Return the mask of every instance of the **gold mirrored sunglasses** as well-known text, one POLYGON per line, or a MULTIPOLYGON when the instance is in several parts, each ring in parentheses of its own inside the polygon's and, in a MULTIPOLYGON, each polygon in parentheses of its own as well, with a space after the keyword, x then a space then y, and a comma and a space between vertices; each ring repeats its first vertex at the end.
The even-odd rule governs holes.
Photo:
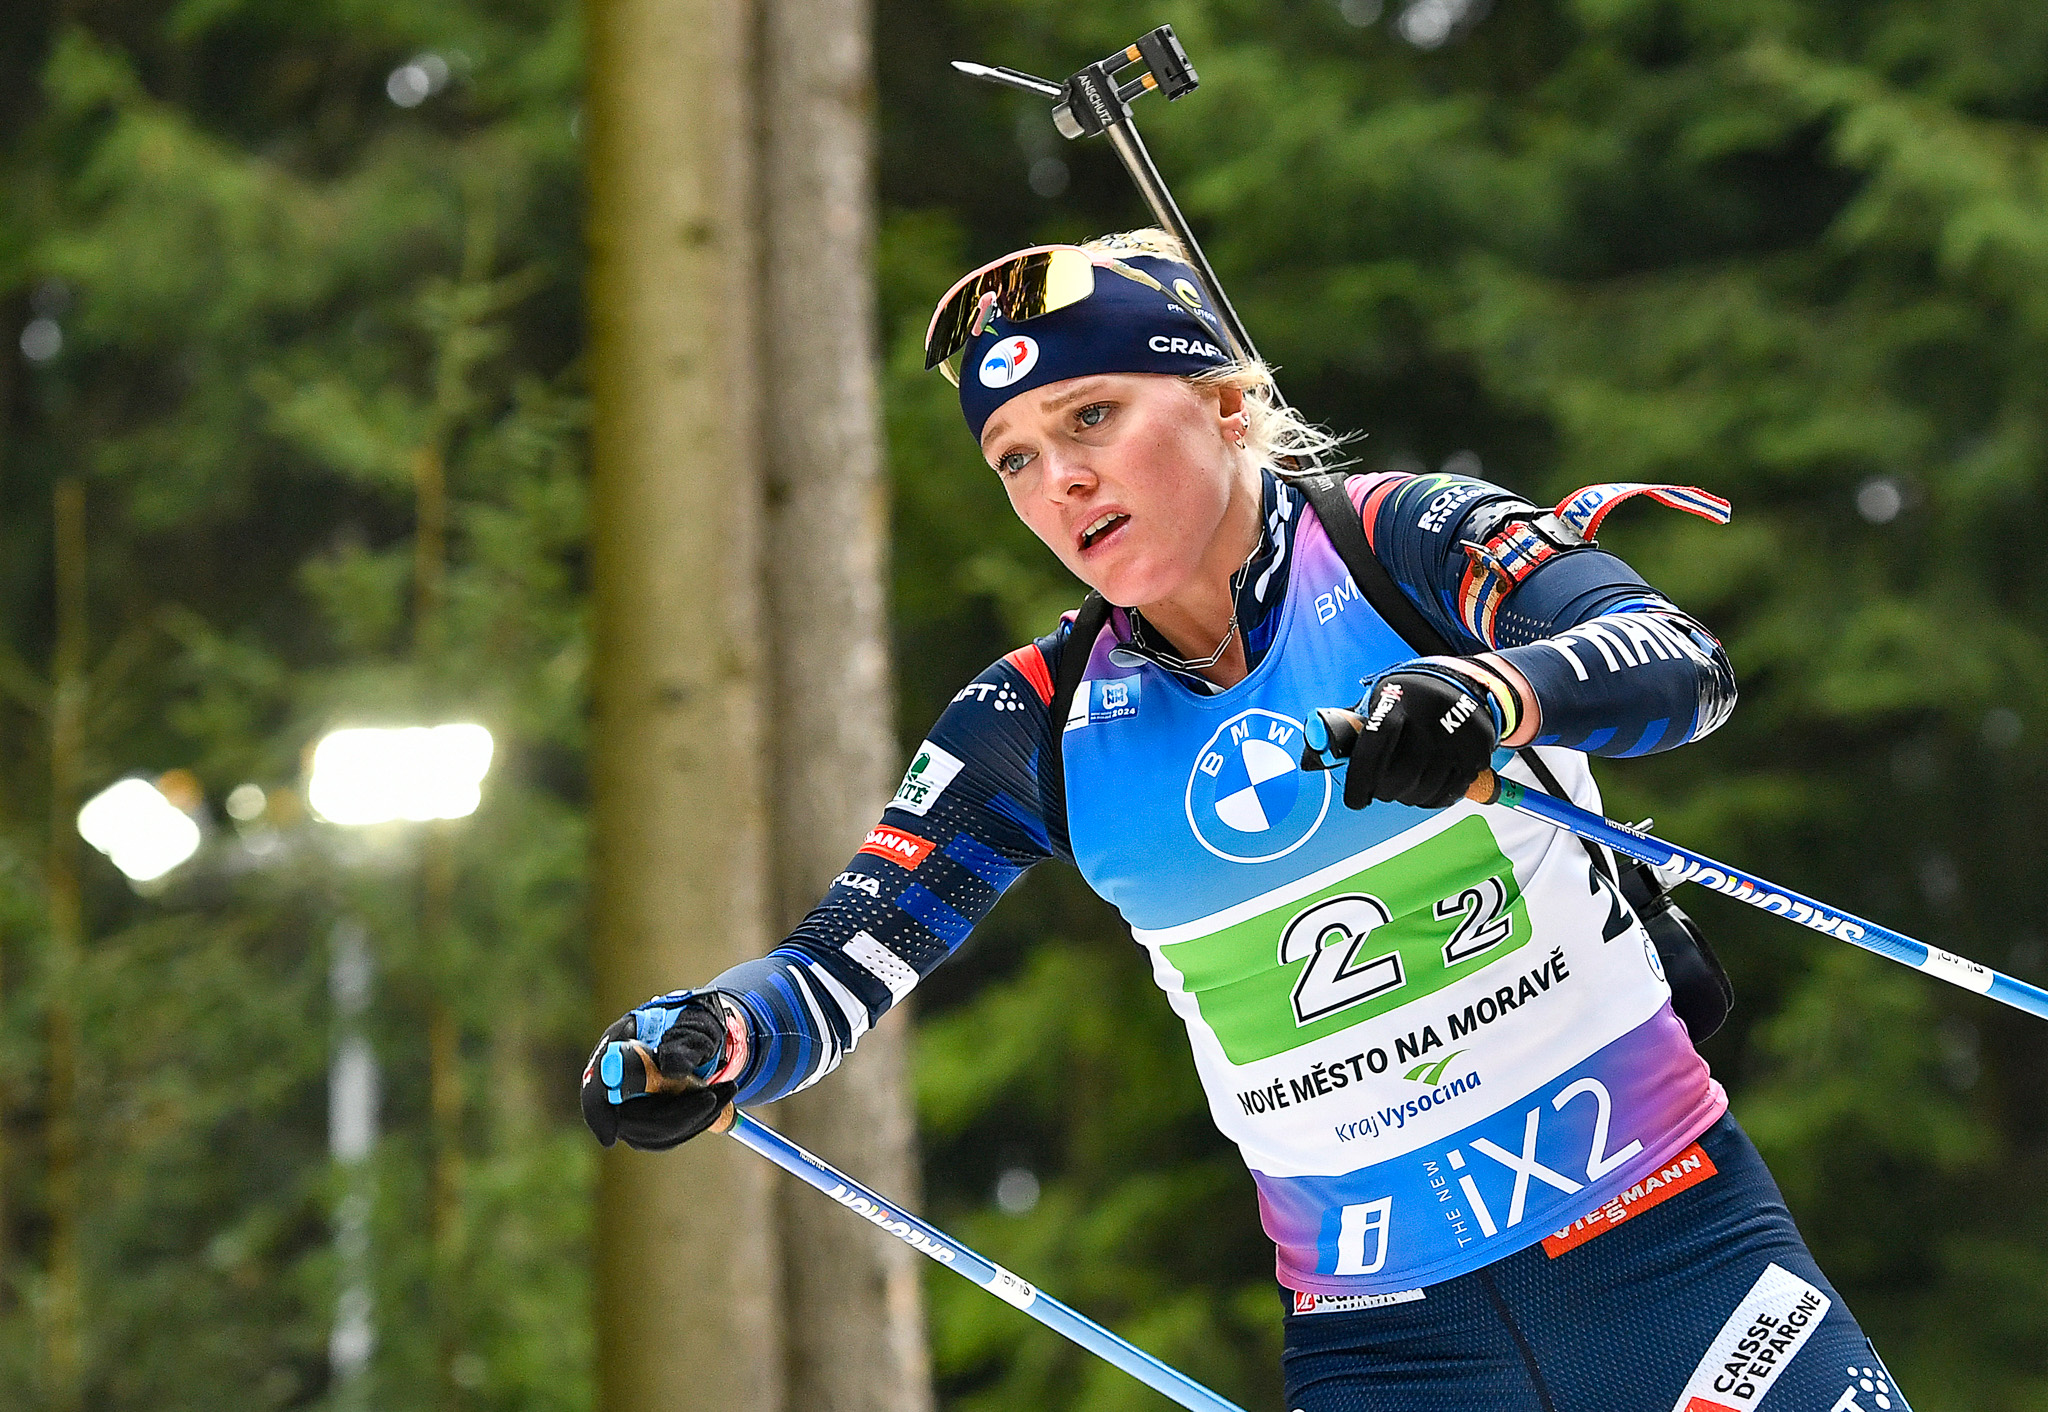
POLYGON ((980 333, 998 311, 1008 322, 1021 323, 1080 302, 1095 292, 1095 270, 1105 268, 1172 298, 1158 280, 1123 261, 1070 246, 1046 246, 1017 252, 976 270, 956 282, 936 306, 925 340, 925 368, 938 368, 952 385, 959 386, 959 357, 967 342, 980 333))

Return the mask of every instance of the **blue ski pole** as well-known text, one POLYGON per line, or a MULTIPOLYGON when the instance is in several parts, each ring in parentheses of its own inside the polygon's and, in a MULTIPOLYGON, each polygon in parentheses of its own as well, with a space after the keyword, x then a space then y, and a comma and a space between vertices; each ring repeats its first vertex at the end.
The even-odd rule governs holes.
MULTIPOLYGON (((729 1103, 713 1126, 899 1240, 984 1289, 1193 1412, 1244 1412, 1238 1407, 1007 1270, 972 1251, 914 1215, 816 1157, 729 1103)), ((628 1041, 609 1044, 601 1060, 607 1085, 616 1088, 630 1063, 650 1081, 645 1091, 665 1091, 684 1082, 661 1077, 646 1046, 628 1041)), ((642 1095, 626 1093, 625 1102, 642 1095)))
POLYGON ((1243 1412, 1240 1408, 995 1263, 976 1254, 912 1214, 820 1160, 780 1134, 729 1106, 730 1136, 906 1244, 971 1281, 1184 1407, 1199 1412, 1243 1412))
POLYGON ((2048 992, 1953 953, 1930 946, 1865 919, 1827 907, 1803 894, 1603 818, 1571 803, 1488 771, 1481 774, 1466 794, 1473 801, 1516 810, 1665 870, 1661 875, 1667 883, 1691 881, 1767 911, 2042 1018, 2048 1018, 2048 992))

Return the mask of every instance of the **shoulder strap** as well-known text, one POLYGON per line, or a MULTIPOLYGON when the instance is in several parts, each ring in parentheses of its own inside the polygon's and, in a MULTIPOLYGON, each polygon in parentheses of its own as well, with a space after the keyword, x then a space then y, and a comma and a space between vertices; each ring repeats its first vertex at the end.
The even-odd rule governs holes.
MULTIPOLYGON (((1458 655, 1456 650, 1426 618, 1377 557, 1364 530, 1361 514, 1351 501, 1341 473, 1318 473, 1289 477, 1289 483, 1302 490, 1360 592, 1393 630, 1412 648, 1424 655, 1458 655)), ((1549 794, 1562 797, 1566 792, 1549 767, 1533 749, 1523 748, 1516 752, 1549 794)), ((1602 851, 1582 839, 1593 865, 1611 881, 1614 875, 1602 851)))
POLYGON ((1111 606, 1101 594, 1091 590, 1083 601, 1063 645, 1052 697, 1049 704, 1051 743, 1040 785, 1064 791, 1063 754, 1063 735, 1074 697, 1080 685, 1096 640, 1109 618, 1111 606))
POLYGON ((1456 655, 1455 651, 1402 589, 1374 553, 1365 532, 1359 510, 1352 504, 1341 474, 1322 472, 1289 477, 1287 482, 1303 492, 1363 596, 1397 634, 1422 655, 1456 655))

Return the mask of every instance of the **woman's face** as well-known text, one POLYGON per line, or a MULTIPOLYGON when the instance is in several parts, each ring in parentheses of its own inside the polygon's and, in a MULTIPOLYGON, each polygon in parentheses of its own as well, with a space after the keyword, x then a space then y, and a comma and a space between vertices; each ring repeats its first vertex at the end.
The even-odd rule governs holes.
POLYGON ((1234 389, 1203 389, 1166 375, 1121 373, 1067 379, 1022 394, 1001 406, 983 428, 982 451, 1001 479, 1018 516, 1080 578, 1117 605, 1142 607, 1167 602, 1206 577, 1226 578, 1244 558, 1247 545, 1223 542, 1234 492, 1241 502, 1251 486, 1252 522, 1257 522, 1256 482, 1235 445, 1246 425, 1241 392, 1234 389))

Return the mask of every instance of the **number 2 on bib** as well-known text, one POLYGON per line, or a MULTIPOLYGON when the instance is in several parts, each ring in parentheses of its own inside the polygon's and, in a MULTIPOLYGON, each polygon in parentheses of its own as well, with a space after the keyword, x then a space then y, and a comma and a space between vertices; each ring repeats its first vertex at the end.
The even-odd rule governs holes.
POLYGON ((1279 943, 1279 960, 1282 965, 1306 959, 1307 963, 1291 993, 1297 1026, 1306 1025, 1329 1014, 1401 987, 1406 981, 1399 950, 1361 960, 1372 931, 1392 920, 1386 907, 1376 898, 1361 894, 1350 894, 1328 899, 1298 915, 1289 925, 1279 943))

